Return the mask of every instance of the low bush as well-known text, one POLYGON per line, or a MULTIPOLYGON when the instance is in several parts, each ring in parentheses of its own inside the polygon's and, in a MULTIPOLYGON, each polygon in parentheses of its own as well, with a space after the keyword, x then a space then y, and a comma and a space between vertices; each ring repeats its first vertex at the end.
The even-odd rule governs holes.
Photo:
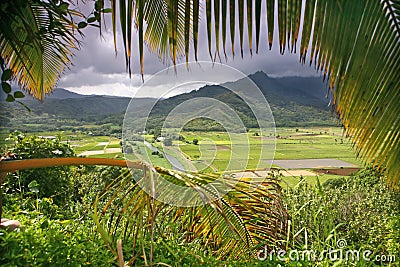
MULTIPOLYGON (((26 196, 32 191, 32 185, 39 189, 37 193, 38 197, 43 197, 52 198, 55 203, 62 205, 75 197, 74 186, 74 182, 70 176, 71 166, 60 166, 62 167, 44 168, 24 170, 8 176, 4 185, 4 191, 7 193, 17 193, 26 196)), ((29 136, 18 132, 14 132, 8 136, 13 145, 8 149, 14 153, 16 159, 52 158, 71 157, 75 156, 74 152, 67 143, 62 142, 61 135, 52 139, 33 135, 29 136)))
POLYGON ((20 211, 19 213, 7 214, 20 221, 22 225, 21 230, 9 232, 0 228, 0 265, 3 266, 105 266, 111 266, 115 261, 112 255, 105 246, 103 242, 95 230, 94 224, 90 218, 72 218, 64 220, 56 219, 51 219, 43 213, 39 212, 28 212, 20 211))

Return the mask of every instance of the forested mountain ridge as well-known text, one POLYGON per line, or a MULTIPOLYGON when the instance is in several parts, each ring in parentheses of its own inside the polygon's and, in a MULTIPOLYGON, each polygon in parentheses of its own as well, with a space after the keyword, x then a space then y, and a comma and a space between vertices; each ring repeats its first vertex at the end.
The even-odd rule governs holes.
MULTIPOLYGON (((56 88, 53 94, 49 96, 42 102, 28 98, 23 99, 23 103, 31 109, 30 113, 19 104, 2 102, 0 117, 2 127, 10 130, 37 131, 77 128, 83 130, 90 128, 103 128, 103 132, 110 128, 115 132, 120 132, 125 111, 132 98, 126 97, 91 95, 82 95, 60 88, 56 88)), ((248 76, 260 89, 268 101, 274 116, 277 126, 311 126, 332 125, 336 124, 328 106, 329 99, 325 97, 327 90, 320 77, 292 77, 272 78, 261 71, 248 76)), ((197 90, 171 97, 167 99, 160 99, 151 111, 149 127, 154 127, 161 122, 166 115, 175 107, 186 100, 198 97, 208 97, 220 100, 234 108, 247 127, 255 127, 254 118, 248 106, 236 95, 223 87, 225 85, 207 85, 197 90)), ((155 101, 150 98, 133 98, 132 103, 139 109, 148 109, 148 105, 155 101)), ((232 83, 241 83, 238 81, 232 83)))

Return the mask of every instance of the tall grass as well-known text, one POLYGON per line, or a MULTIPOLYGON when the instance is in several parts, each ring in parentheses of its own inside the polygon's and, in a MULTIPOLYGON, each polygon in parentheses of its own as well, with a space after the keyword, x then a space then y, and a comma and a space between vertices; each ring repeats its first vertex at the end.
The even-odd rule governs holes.
POLYGON ((287 250, 297 250, 301 251, 308 250, 316 251, 319 258, 314 263, 315 265, 328 266, 335 264, 339 266, 360 266, 381 265, 397 266, 400 260, 400 194, 391 190, 384 185, 378 173, 370 169, 365 169, 353 176, 329 180, 322 185, 318 182, 316 186, 311 186, 303 180, 293 188, 287 190, 284 200, 291 218, 287 242, 287 250), (358 251, 360 256, 358 260, 352 257, 346 258, 345 254, 351 251, 358 251), (345 256, 339 256, 342 260, 337 259, 333 261, 331 260, 340 254, 335 254, 330 258, 328 252, 341 253, 345 256), (370 251, 369 260, 365 260, 361 254, 366 251, 370 251), (383 256, 387 258, 383 261, 377 258, 383 256), (396 259, 395 263, 389 262, 396 259), (325 256, 321 255, 325 252, 325 256))

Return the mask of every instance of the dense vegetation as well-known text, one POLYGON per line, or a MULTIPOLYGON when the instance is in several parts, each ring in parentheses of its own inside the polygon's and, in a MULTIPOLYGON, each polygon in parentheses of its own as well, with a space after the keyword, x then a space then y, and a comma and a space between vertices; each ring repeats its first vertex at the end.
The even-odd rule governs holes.
MULTIPOLYGON (((304 250, 308 243, 307 249, 313 249, 320 252, 329 249, 338 249, 338 240, 345 240, 343 249, 362 252, 367 250, 371 251, 371 259, 378 255, 394 255, 397 261, 400 259, 400 193, 387 188, 382 182, 382 177, 370 167, 351 176, 328 180, 324 184, 313 187, 302 181, 297 185, 286 192, 285 198, 291 217, 292 228, 291 232, 295 237, 290 245, 304 250)), ((390 263, 387 259, 380 263, 378 259, 375 264, 390 263)), ((362 265, 359 262, 356 266, 362 265)))
MULTIPOLYGON (((9 175, 3 187, 3 199, 4 217, 18 219, 24 226, 18 231, 8 232, 0 229, 0 265, 5 266, 45 266, 49 265, 76 266, 108 266, 116 264, 116 258, 109 250, 97 231, 98 227, 93 219, 93 203, 99 193, 111 182, 122 173, 124 169, 105 167, 85 167, 81 166, 22 171, 9 175), (56 194, 46 187, 50 182, 56 193, 57 187, 62 188, 68 183, 68 191, 56 194)), ((378 255, 392 255, 400 260, 400 194, 389 189, 382 183, 380 175, 371 169, 365 169, 353 176, 329 180, 322 185, 312 186, 303 181, 284 192, 284 201, 289 213, 290 225, 285 243, 285 251, 311 249, 319 251, 337 248, 337 241, 346 240, 346 249, 367 250, 372 251, 371 259, 378 255)), ((169 214, 161 214, 158 220, 152 248, 149 235, 127 240, 124 244, 124 260, 133 258, 130 264, 139 265, 149 264, 150 251, 153 251, 153 263, 161 263, 173 266, 275 266, 279 264, 287 266, 313 266, 317 263, 309 260, 292 260, 286 256, 283 260, 274 255, 272 259, 260 260, 255 259, 245 262, 219 258, 212 247, 202 245, 201 239, 193 238, 188 241, 178 223, 173 223, 169 214), (132 242, 137 242, 132 252, 132 242)), ((13 149, 22 157, 59 157, 72 150, 67 145, 57 140, 50 140, 33 136, 26 137, 15 135, 13 149)), ((334 261, 342 266, 369 266, 370 262, 344 262, 334 261)), ((333 263, 326 257, 319 265, 328 267, 333 263)), ((379 265, 390 263, 387 258, 386 262, 374 262, 379 265)), ((263 251, 263 243, 258 248, 263 251)), ((272 244, 265 243, 270 249, 272 244)))

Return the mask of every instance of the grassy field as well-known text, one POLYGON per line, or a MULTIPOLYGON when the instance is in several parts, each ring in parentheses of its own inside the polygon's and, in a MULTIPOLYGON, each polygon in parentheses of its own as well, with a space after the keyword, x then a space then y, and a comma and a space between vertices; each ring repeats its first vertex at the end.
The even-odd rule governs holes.
POLYGON ((152 164, 155 166, 162 166, 167 168, 171 168, 171 165, 168 160, 163 157, 160 155, 153 155, 151 150, 146 146, 143 144, 139 142, 136 142, 136 146, 134 146, 134 150, 132 154, 137 155, 146 161, 147 161, 145 156, 144 158, 143 155, 148 155, 152 164))
MULTIPOLYGON (((63 132, 50 132, 30 133, 30 135, 37 134, 35 135, 46 137, 61 137, 62 142, 68 142, 74 150, 77 155, 79 155, 83 153, 92 151, 100 153, 100 150, 104 152, 101 154, 87 155, 90 157, 105 157, 112 158, 117 157, 122 158, 123 156, 122 151, 116 152, 107 153, 107 149, 116 149, 121 148, 120 141, 119 139, 107 136, 95 136, 80 132, 65 131, 63 132)), ((6 150, 11 144, 6 139, 9 135, 9 131, 2 131, 0 134, 0 146, 6 150)))
MULTIPOLYGON (((223 132, 184 132, 180 133, 185 137, 186 142, 178 141, 174 141, 173 149, 167 151, 179 159, 179 156, 190 160, 195 167, 202 169, 211 164, 207 170, 220 170, 226 168, 230 160, 236 160, 238 164, 242 164, 244 169, 255 169, 260 157, 261 138, 271 138, 267 137, 256 136, 255 131, 251 130, 246 134, 242 134, 244 138, 248 138, 249 146, 249 152, 246 145, 239 142, 232 143, 227 133, 223 132), (193 144, 194 139, 199 140, 198 145, 193 144), (181 155, 177 155, 177 149, 181 151, 181 155), (248 161, 242 159, 248 157, 248 161)), ((355 156, 354 151, 349 140, 343 136, 343 132, 342 128, 336 127, 328 128, 278 128, 276 132, 276 147, 274 159, 301 159, 334 158, 358 165, 362 164, 355 156)), ((62 140, 69 143, 78 155, 86 151, 98 151, 113 148, 121 148, 119 139, 106 136, 94 136, 79 132, 65 131, 67 132, 42 132, 37 135, 46 136, 56 136, 61 135, 62 140)), ((4 147, 7 143, 5 140, 9 133, 3 130, 0 134, 0 145, 4 147)), ((163 150, 161 143, 157 142, 152 144, 160 150, 163 150)), ((152 135, 146 135, 145 137, 148 142, 152 142, 152 135)), ((116 153, 112 153, 122 157, 122 153, 116 153)), ((181 160, 182 164, 188 164, 183 160, 181 160)))
MULTIPOLYGON (((200 132, 192 133, 184 132, 182 134, 188 142, 178 142, 179 147, 186 157, 190 159, 196 167, 201 168, 201 169, 209 165, 211 169, 215 170, 236 169, 240 170, 247 169, 255 169, 259 163, 260 155, 261 141, 260 137, 252 136, 252 133, 232 135, 231 137, 233 141, 230 140, 230 136, 226 133, 222 132, 200 132), (199 141, 198 145, 192 144, 195 139, 199 141)), ((266 163, 264 167, 268 167, 266 163)), ((270 155, 272 159, 272 153, 270 155)))
MULTIPOLYGON (((276 147, 274 159, 309 159, 332 158, 342 160, 359 166, 361 163, 355 156, 354 151, 348 139, 343 136, 341 128, 309 128, 305 129, 297 128, 278 128, 276 135, 276 147)), ((232 143, 226 133, 205 132, 189 133, 182 133, 187 142, 177 142, 182 152, 197 165, 206 163, 210 163, 218 170, 224 169, 228 164, 230 158, 235 158, 235 153, 239 152, 244 157, 248 156, 248 162, 244 169, 255 169, 260 158, 261 138, 271 138, 267 137, 256 136, 255 132, 251 131, 246 134, 249 141, 250 151, 247 151, 245 145, 238 143, 232 143), (194 139, 200 140, 197 146, 192 143, 194 139), (210 153, 209 148, 215 153, 210 153)))
MULTIPOLYGON (((290 160, 301 159, 338 159, 356 165, 362 166, 361 161, 356 158, 353 147, 348 138, 343 135, 343 129, 338 127, 330 128, 278 128, 276 132, 276 147, 274 159, 286 159, 290 160)), ((232 150, 232 146, 238 146, 240 152, 240 145, 236 144, 233 145, 226 133, 201 132, 191 133, 182 133, 187 142, 176 142, 185 156, 190 159, 197 168, 207 172, 218 170, 223 170, 228 164, 230 157, 234 156, 232 150), (193 144, 194 138, 199 141, 198 145, 193 144), (206 148, 211 148, 214 153, 210 153, 206 148), (210 146, 211 142, 215 147, 210 146)), ((260 139, 264 137, 257 136, 254 131, 250 131, 247 134, 250 146, 250 151, 242 151, 243 155, 248 155, 248 161, 245 169, 255 169, 259 159, 260 139)), ((318 179, 322 183, 329 179, 338 177, 337 175, 319 174, 315 176, 291 177, 282 177, 281 185, 284 187, 293 187, 299 183, 300 179, 304 179, 310 184, 316 184, 318 179)), ((278 167, 276 164, 271 167, 278 167)))
POLYGON ((354 150, 349 140, 343 136, 343 130, 340 128, 306 128, 304 129, 282 128, 277 130, 277 144, 275 154, 275 159, 304 159, 327 158, 334 158, 358 165, 361 163, 355 156, 354 150))
MULTIPOLYGON (((153 135, 146 135, 145 139, 160 151, 164 151, 178 160, 186 170, 199 170, 206 173, 226 170, 229 165, 238 170, 255 170, 260 160, 261 141, 271 142, 274 136, 259 136, 254 129, 247 133, 243 133, 238 136, 230 136, 236 140, 232 141, 226 132, 181 132, 186 141, 173 140, 173 146, 163 146, 161 142, 153 142, 153 135), (194 139, 198 139, 198 145, 192 143, 194 139)), ((310 159, 333 158, 361 166, 361 162, 356 158, 350 141, 343 136, 343 130, 338 127, 329 128, 278 128, 276 132, 276 146, 274 159, 310 159)), ((123 158, 122 150, 118 151, 121 147, 119 139, 106 136, 95 136, 77 132, 43 132, 37 135, 46 136, 56 136, 61 135, 63 142, 68 142, 73 148, 77 155, 83 155, 91 157, 123 158)), ((171 168, 171 164, 161 155, 152 155, 152 151, 143 144, 138 143, 133 146, 134 153, 129 155, 129 159, 136 160, 146 152, 149 156, 152 164, 171 168)), ((322 183, 328 179, 338 176, 325 174, 318 174, 318 176, 303 176, 308 183, 315 184, 318 178, 322 183)), ((283 177, 282 186, 294 186, 300 181, 300 177, 283 177)), ((2 131, 0 135, 2 147, 7 146, 7 141, 3 141, 8 136, 8 132, 2 131)), ((264 163, 261 167, 268 167, 268 163, 264 163)), ((267 162, 262 158, 260 162, 267 162)))

